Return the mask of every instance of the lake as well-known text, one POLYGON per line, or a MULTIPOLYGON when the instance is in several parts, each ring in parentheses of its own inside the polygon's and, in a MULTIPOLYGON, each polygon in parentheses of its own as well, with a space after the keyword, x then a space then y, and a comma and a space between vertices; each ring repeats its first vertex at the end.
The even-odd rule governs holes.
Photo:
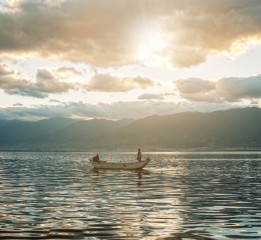
MULTIPOLYGON (((143 157, 149 156, 152 160, 143 171, 116 171, 110 170, 94 171, 87 159, 95 153, 81 152, 0 152, 0 239, 124 239, 198 239, 202 240, 215 239, 261 239, 261 152, 208 152, 204 153, 186 152, 153 152, 143 153, 143 157)), ((135 159, 135 153, 100 153, 100 159, 114 161, 131 161, 135 159)))

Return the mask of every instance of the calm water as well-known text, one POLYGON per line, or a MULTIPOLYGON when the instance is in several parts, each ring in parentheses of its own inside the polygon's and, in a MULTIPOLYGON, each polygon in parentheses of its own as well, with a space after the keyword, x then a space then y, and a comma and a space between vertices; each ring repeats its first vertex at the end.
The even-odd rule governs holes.
MULTIPOLYGON (((143 153, 144 156, 150 156, 152 160, 145 170, 139 172, 129 171, 93 171, 87 159, 93 153, 34 153, 0 152, 0 239, 149 239, 261 239, 261 153, 143 153)), ((128 161, 134 159, 136 153, 101 153, 100 157, 105 160, 120 161, 128 161)))

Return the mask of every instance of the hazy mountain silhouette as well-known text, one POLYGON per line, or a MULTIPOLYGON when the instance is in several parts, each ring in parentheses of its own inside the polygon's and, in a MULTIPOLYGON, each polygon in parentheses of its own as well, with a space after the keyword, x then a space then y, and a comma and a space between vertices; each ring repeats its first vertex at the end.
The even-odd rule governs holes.
POLYGON ((75 122, 66 128, 60 130, 48 135, 49 136, 40 137, 33 139, 29 142, 24 143, 19 145, 24 148, 28 145, 37 147, 37 149, 49 149, 52 145, 52 148, 58 150, 62 149, 71 150, 84 150, 88 149, 89 142, 93 139, 98 137, 102 137, 107 134, 111 133, 117 129, 127 125, 134 120, 126 119, 115 121, 100 119, 94 119, 92 120, 75 122))
POLYGON ((57 118, 52 118, 38 121, 34 122, 26 121, 8 121, 0 127, 0 143, 5 143, 3 144, 12 143, 19 141, 31 139, 40 136, 45 136, 64 128, 76 121, 77 120, 71 119, 61 118, 55 117, 57 118))
POLYGON ((96 139, 99 141, 93 143, 102 147, 106 145, 110 148, 139 147, 139 146, 148 149, 172 149, 205 148, 209 149, 255 147, 261 146, 261 109, 257 108, 247 108, 243 109, 236 109, 224 111, 219 111, 208 113, 193 112, 162 116, 152 116, 137 120, 128 126, 117 131, 103 139, 96 139))
POLYGON ((18 120, 14 120, 0 119, 0 129, 1 127, 14 123, 21 122, 23 121, 18 120))
POLYGON ((209 150, 227 149, 231 148, 236 149, 261 149, 261 109, 257 108, 245 108, 243 109, 236 109, 206 113, 192 112, 161 116, 152 116, 136 120, 127 120, 114 121, 97 119, 82 121, 60 118, 49 119, 36 122, 20 122, 9 124, 5 124, 0 127, 0 148, 5 150, 9 149, 22 150, 84 150, 88 151, 97 150, 136 150, 138 146, 145 150, 184 150, 188 149, 209 150))

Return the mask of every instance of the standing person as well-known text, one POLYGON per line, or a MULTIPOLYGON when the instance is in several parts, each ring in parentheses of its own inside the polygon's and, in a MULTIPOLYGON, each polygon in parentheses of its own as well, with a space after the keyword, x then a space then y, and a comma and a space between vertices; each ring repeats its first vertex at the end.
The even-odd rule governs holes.
POLYGON ((141 161, 142 156, 140 148, 138 150, 137 156, 137 160, 140 161, 141 161))

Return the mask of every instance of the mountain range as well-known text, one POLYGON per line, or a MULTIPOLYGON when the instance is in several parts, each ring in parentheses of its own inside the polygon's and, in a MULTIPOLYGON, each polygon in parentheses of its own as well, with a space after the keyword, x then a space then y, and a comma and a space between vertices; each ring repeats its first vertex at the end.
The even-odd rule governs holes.
POLYGON ((250 150, 261 150, 261 108, 242 108, 204 113, 196 112, 189 112, 160 116, 156 115, 136 120, 130 119, 124 119, 116 121, 101 119, 83 120, 79 120, 67 118, 52 118, 33 122, 29 121, 10 120, 0 119, 0 150, 47 151, 136 151, 139 146, 144 151, 160 151, 201 150, 227 150, 231 149, 250 150))

